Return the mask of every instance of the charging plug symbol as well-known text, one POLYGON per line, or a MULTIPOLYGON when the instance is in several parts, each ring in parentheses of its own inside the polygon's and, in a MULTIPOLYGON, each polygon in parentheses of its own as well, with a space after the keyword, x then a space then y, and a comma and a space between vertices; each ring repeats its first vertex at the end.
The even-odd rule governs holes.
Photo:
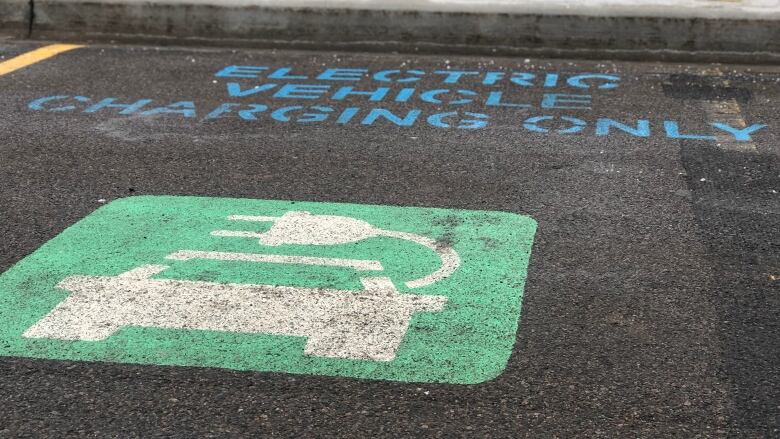
POLYGON ((250 221, 272 221, 273 225, 267 232, 258 234, 260 244, 271 246, 287 245, 291 244, 300 245, 332 245, 354 243, 362 240, 381 235, 383 231, 364 221, 350 217, 326 215, 314 215, 306 211, 291 211, 278 218, 272 217, 260 217, 232 216, 228 219, 250 221))
POLYGON ((343 216, 327 215, 316 215, 306 211, 290 211, 279 217, 262 216, 230 215, 228 219, 238 221, 263 222, 274 222, 267 232, 260 233, 245 231, 219 230, 212 232, 212 236, 255 238, 263 245, 271 246, 290 245, 313 245, 317 246, 347 244, 377 237, 390 237, 414 242, 436 252, 442 261, 440 268, 427 276, 406 283, 407 287, 412 288, 426 286, 450 276, 460 266, 460 258, 452 247, 424 236, 406 232, 386 230, 374 226, 363 220, 343 216))

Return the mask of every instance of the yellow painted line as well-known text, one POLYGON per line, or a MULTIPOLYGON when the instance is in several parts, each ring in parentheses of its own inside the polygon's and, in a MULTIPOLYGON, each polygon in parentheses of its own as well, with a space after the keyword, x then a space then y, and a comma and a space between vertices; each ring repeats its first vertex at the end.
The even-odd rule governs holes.
POLYGON ((15 57, 3 62, 0 62, 0 76, 17 70, 49 58, 61 53, 82 47, 84 45, 58 44, 54 44, 39 48, 15 57))

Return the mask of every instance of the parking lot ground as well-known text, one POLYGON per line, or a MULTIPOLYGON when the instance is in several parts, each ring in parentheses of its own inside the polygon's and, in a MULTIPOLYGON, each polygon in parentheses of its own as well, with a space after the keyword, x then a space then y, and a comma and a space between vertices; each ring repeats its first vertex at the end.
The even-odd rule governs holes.
MULTIPOLYGON (((0 271, 6 321, 0 334, 1 436, 188 437, 289 436, 666 437, 772 437, 780 433, 780 294, 780 119, 780 69, 774 66, 651 63, 522 58, 96 45, 68 51, 0 76, 0 271), (436 242, 413 238, 439 252, 443 267, 451 246, 471 277, 434 292, 463 313, 476 306, 483 310, 448 327, 450 340, 430 339, 463 364, 439 363, 439 373, 424 372, 426 349, 415 350, 398 374, 370 361, 389 361, 384 354, 344 354, 331 366, 278 359, 273 350, 248 358, 236 346, 254 341, 199 329, 122 329, 108 341, 28 341, 12 322, 41 320, 45 315, 25 311, 44 302, 40 293, 67 295, 52 286, 73 266, 83 275, 118 275, 132 266, 105 264, 140 247, 146 220, 166 231, 153 236, 168 243, 187 235, 191 225, 236 252, 237 228, 210 233, 202 218, 222 218, 221 230, 270 208, 278 216, 294 205, 252 200, 297 201, 317 215, 347 215, 388 228, 435 235, 436 242), (479 354, 486 343, 458 344, 483 327, 502 339, 493 354, 479 354), (492 376, 457 378, 463 370, 480 370, 488 362, 499 365, 492 376), (178 356, 189 345, 208 346, 183 360, 178 356), (82 265, 68 262, 72 255, 90 255, 82 265), (29 272, 30 283, 13 283, 29 272), (493 248, 493 262, 480 259, 493 248)), ((298 269, 274 273, 303 291, 314 283, 341 288, 342 277, 298 269)), ((304 349, 299 338, 265 334, 262 343, 288 351, 304 349)), ((49 43, 0 42, 2 61, 49 43)), ((200 279, 217 285, 229 272, 216 262, 200 279)), ((421 317, 408 330, 436 334, 439 327, 421 317)), ((340 258, 364 259, 368 247, 341 252, 340 258)), ((440 297, 425 316, 450 310, 440 297)), ((428 253, 392 261, 439 261, 428 253)), ((160 260, 169 253, 143 247, 160 260)), ((331 234, 309 239, 341 242, 331 234)), ((217 318, 209 328, 230 327, 217 318)))

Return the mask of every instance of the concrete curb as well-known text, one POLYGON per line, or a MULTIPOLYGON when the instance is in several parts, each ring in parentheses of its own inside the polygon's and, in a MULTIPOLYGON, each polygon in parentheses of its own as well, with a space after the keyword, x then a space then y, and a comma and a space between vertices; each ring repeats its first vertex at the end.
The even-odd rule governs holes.
POLYGON ((29 0, 0 0, 0 35, 15 37, 26 37, 29 33, 31 8, 29 0))
MULTIPOLYGON (((284 2, 280 0, 170 0, 158 2, 142 2, 135 0, 33 0, 32 36, 38 38, 101 39, 119 39, 136 37, 181 40, 192 38, 233 40, 291 42, 330 45, 389 43, 399 48, 430 44, 453 48, 466 47, 472 52, 508 48, 633 51, 637 50, 780 53, 780 1, 775 8, 706 9, 698 12, 691 8, 666 8, 674 14, 662 15, 664 9, 658 6, 629 8, 554 8, 562 0, 511 2, 496 0, 492 8, 486 3, 461 7, 406 0, 395 0, 381 5, 356 1, 292 0, 284 2), (276 7, 281 4, 294 6, 311 5, 316 7, 276 7)), ((9 22, 9 29, 27 29, 29 15, 17 10, 28 2, 21 0, 0 0, 0 11, 11 10, 11 14, 0 14, 9 22)))

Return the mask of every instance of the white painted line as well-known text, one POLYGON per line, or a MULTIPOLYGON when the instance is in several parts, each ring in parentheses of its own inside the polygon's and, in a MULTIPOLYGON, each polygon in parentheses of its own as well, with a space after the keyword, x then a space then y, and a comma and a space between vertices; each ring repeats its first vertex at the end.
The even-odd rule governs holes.
POLYGON ((211 236, 226 237, 232 237, 253 238, 260 239, 266 234, 247 231, 239 231, 221 230, 218 230, 211 232, 211 236))
POLYGON ((352 268, 356 270, 367 271, 373 270, 378 271, 384 269, 380 261, 333 258, 281 255, 227 252, 182 250, 167 256, 166 259, 184 261, 194 259, 204 259, 230 261, 265 262, 272 263, 330 266, 352 268))
POLYGON ((307 337, 304 353, 311 356, 381 361, 393 361, 413 314, 424 311, 441 311, 447 303, 447 297, 400 294, 388 278, 363 278, 364 291, 243 284, 224 284, 208 282, 139 278, 144 273, 157 273, 163 266, 144 266, 119 276, 70 276, 58 284, 59 288, 70 290, 71 294, 38 322, 24 332, 23 337, 95 341, 104 340, 120 329, 129 326, 205 330, 297 336, 307 337))
POLYGON ((279 217, 263 216, 238 215, 231 215, 227 217, 230 220, 244 221, 263 222, 273 222, 279 219, 279 217))

